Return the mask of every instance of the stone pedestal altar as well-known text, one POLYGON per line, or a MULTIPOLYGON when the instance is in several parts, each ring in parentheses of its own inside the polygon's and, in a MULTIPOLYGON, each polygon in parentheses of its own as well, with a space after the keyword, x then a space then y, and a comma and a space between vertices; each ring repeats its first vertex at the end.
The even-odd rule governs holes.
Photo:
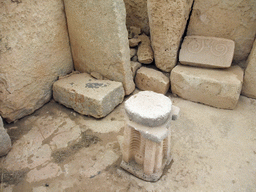
POLYGON ((124 138, 121 167, 127 171, 140 178, 147 181, 157 181, 161 176, 166 165, 167 165, 172 161, 170 149, 171 133, 170 129, 171 121, 177 119, 180 109, 172 105, 172 103, 170 99, 162 94, 160 94, 150 91, 142 91, 128 99, 125 103, 125 108, 127 116, 126 125, 124 132, 124 138))

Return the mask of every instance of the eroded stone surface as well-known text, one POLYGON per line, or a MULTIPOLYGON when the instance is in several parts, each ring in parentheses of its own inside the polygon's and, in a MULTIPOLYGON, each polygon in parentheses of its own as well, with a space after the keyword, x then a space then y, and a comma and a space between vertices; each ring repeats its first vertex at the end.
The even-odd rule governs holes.
POLYGON ((236 45, 235 50, 234 60, 236 61, 245 60, 248 56, 254 40, 256 32, 256 19, 255 15, 256 9, 256 4, 254 0, 241 0, 237 1, 227 0, 223 1, 215 0, 210 1, 200 0, 195 0, 194 3, 193 9, 188 28, 187 35, 192 35, 211 36, 225 38, 234 40, 236 45))
POLYGON ((140 46, 139 44, 137 53, 138 59, 138 61, 141 63, 146 64, 150 64, 152 63, 154 59, 154 55, 153 51, 151 47, 151 43, 149 37, 147 35, 143 34, 144 35, 140 35, 139 38, 141 41, 140 46))
POLYGON ((124 0, 124 1, 126 8, 126 23, 128 28, 131 26, 135 26, 141 28, 144 33, 149 34, 150 31, 149 26, 148 16, 147 7, 147 0, 124 0))
POLYGON ((128 116, 131 121, 148 126, 153 127, 161 125, 166 122, 166 121, 169 117, 171 112, 172 103, 170 99, 162 94, 156 93, 152 91, 143 91, 134 95, 128 99, 125 103, 125 109, 128 116))
POLYGON ((72 50, 74 63, 75 67, 78 71, 90 73, 94 71, 100 73, 105 77, 112 80, 118 81, 123 83, 125 91, 127 95, 133 91, 135 87, 132 76, 130 65, 128 33, 125 24, 125 15, 126 17, 125 6, 123 0, 90 0, 85 2, 84 0, 65 0, 65 9, 67 17, 68 27, 72 50))
POLYGON ((148 0, 148 13, 149 17, 150 31, 152 47, 154 51, 155 62, 157 67, 163 71, 170 72, 177 62, 178 51, 180 46, 180 42, 186 26, 187 20, 189 16, 190 11, 193 0, 182 0, 169 2, 164 0, 148 0))
POLYGON ((207 67, 212 68, 226 68, 230 67, 233 59, 234 52, 235 46, 235 42, 232 40, 220 38, 211 37, 195 36, 186 36, 182 44, 179 55, 179 62, 182 64, 193 66, 207 67))
POLYGON ((135 81, 136 87, 137 87, 141 90, 147 91, 145 90, 152 91, 159 93, 166 94, 169 88, 170 82, 169 78, 166 76, 161 72, 157 70, 145 67, 141 67, 137 72, 136 74, 135 81))
POLYGON ((243 71, 239 66, 234 66, 228 69, 212 69, 200 68, 178 65, 172 70, 171 75, 171 88, 173 93, 185 99, 206 104, 212 106, 219 108, 229 109, 233 109, 236 107, 240 94, 242 88, 243 76, 243 71))
POLYGON ((66 74, 72 71, 73 67, 65 18, 63 10, 63 2, 58 0, 48 0, 38 2, 29 0, 27 1, 1 1, 0 6, 1 27, 0 28, 0 79, 0 115, 9 122, 11 122, 32 113, 50 100, 52 95, 51 88, 53 83, 58 77, 66 74))
POLYGON ((104 117, 110 113, 115 107, 123 101, 124 97, 124 90, 121 82, 116 82, 108 80, 97 80, 93 78, 88 74, 84 73, 76 74, 66 78, 61 79, 54 83, 53 88, 53 96, 55 100, 69 108, 73 108, 76 111, 84 115, 88 115, 92 116, 96 118, 100 118, 104 117))
POLYGON ((249 57, 247 61, 247 67, 245 71, 244 81, 242 90, 242 94, 249 97, 254 98, 256 98, 256 41, 255 41, 249 57))

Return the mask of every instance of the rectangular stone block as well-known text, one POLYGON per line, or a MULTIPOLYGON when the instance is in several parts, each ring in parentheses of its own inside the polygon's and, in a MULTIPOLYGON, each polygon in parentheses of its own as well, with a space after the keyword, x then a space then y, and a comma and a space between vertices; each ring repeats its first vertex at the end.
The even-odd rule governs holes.
POLYGON ((71 108, 80 113, 80 114, 92 116, 96 118, 100 118, 104 117, 110 113, 118 104, 122 103, 124 96, 124 90, 121 82, 116 82, 108 80, 97 80, 93 78, 88 74, 84 73, 79 74, 75 74, 70 76, 66 78, 61 79, 54 83, 53 88, 53 96, 55 100, 69 108, 71 108))
POLYGON ((169 78, 165 76, 162 72, 154 69, 145 67, 141 67, 137 72, 135 78, 136 88, 137 86, 140 90, 144 90, 153 91, 159 93, 166 94, 169 89, 170 83, 170 82, 169 78))
POLYGON ((228 109, 233 109, 236 107, 240 94, 242 88, 243 76, 243 71, 239 66, 234 66, 228 69, 213 69, 199 68, 187 66, 178 65, 172 70, 171 75, 171 88, 173 93, 176 94, 182 98, 192 101, 201 103, 205 104, 219 108, 228 109))
POLYGON ((64 0, 70 38, 74 63, 76 70, 89 73, 94 72, 98 72, 106 78, 123 83, 125 91, 127 95, 134 91, 135 86, 133 80, 130 63, 130 54, 128 38, 128 34, 125 23, 126 15, 125 6, 123 0, 64 0))
POLYGON ((73 65, 67 29, 67 25, 64 12, 63 13, 64 6, 62 1, 56 0, 48 0, 40 1, 28 0, 24 1, 18 0, 2 1, 0 3, 0 114, 7 122, 12 122, 32 113, 50 100, 52 96, 52 84, 57 80, 58 76, 65 75, 73 70, 73 65))
POLYGON ((250 54, 247 60, 247 67, 245 71, 244 82, 242 90, 242 94, 248 97, 255 98, 256 100, 256 41, 254 41, 254 44, 250 54))
POLYGON ((180 43, 185 29, 193 1, 194 0, 165 1, 167 0, 148 0, 148 10, 150 31, 152 48, 153 48, 156 66, 163 71, 170 72, 177 63, 178 53, 180 47, 180 43))
POLYGON ((255 15, 256 9, 256 5, 255 0, 241 0, 237 1, 233 0, 212 0, 208 1, 204 0, 194 0, 193 9, 190 18, 189 24, 187 30, 187 35, 208 36, 218 37, 222 38, 226 38, 234 40, 236 45, 235 47, 234 62, 238 63, 241 61, 246 60, 249 54, 255 38, 256 30, 256 19, 255 15))
POLYGON ((232 40, 221 38, 212 37, 196 36, 186 36, 182 44, 179 56, 179 62, 182 64, 193 66, 205 67, 212 68, 228 68, 231 66, 233 58, 235 47, 235 42, 232 40))

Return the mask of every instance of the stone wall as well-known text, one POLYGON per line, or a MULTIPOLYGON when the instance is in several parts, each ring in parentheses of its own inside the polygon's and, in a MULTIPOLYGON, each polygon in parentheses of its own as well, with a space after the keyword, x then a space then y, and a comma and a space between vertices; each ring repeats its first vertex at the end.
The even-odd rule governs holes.
POLYGON ((13 1, 9 0, 7 1, 0 1, 0 21, 1 19, 0 31, 0 115, 9 122, 14 121, 26 115, 30 114, 50 100, 52 93, 51 89, 53 83, 60 75, 64 75, 72 71, 73 68, 66 23, 63 4, 62 0, 51 0, 37 1, 29 0, 23 1, 19 0, 13 1))

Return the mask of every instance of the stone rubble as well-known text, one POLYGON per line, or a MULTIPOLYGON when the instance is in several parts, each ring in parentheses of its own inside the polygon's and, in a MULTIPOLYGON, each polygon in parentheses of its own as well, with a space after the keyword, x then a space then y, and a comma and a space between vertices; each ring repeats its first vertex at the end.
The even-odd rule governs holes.
POLYGON ((236 106, 241 92, 243 80, 243 70, 238 66, 233 66, 227 69, 213 69, 201 68, 186 66, 178 65, 172 70, 170 78, 171 80, 171 89, 173 93, 183 98, 188 100, 205 104, 218 108, 227 109, 234 109, 236 106))
POLYGON ((1 116, 0 119, 0 157, 1 157, 5 155, 10 151, 12 147, 11 140, 7 132, 4 128, 3 122, 1 116))
POLYGON ((137 49, 133 48, 131 48, 130 51, 130 59, 131 59, 135 56, 137 56, 137 49))
POLYGON ((138 57, 138 61, 143 64, 150 64, 152 63, 154 59, 154 55, 153 51, 151 47, 151 43, 149 37, 147 35, 143 34, 138 37, 141 41, 141 42, 138 47, 137 55, 138 57))
POLYGON ((186 27, 187 22, 193 1, 194 0, 186 0, 172 1, 172 2, 164 0, 148 0, 148 14, 149 18, 150 32, 152 47, 154 51, 155 63, 158 68, 165 72, 169 72, 173 69, 177 62, 178 53, 182 36, 186 27))
POLYGON ((244 81, 242 90, 242 94, 248 97, 250 97, 256 99, 256 41, 255 39, 253 47, 249 56, 247 60, 247 67, 245 71, 244 81))
POLYGON ((89 73, 94 72, 98 72, 108 79, 116 81, 122 82, 125 90, 125 94, 128 95, 134 91, 135 87, 132 76, 130 64, 128 34, 125 23, 126 15, 124 0, 90 0, 85 2, 84 0, 64 0, 68 26, 69 34, 72 50, 75 69, 81 72, 85 72, 89 73))
POLYGON ((141 41, 141 39, 137 38, 131 38, 133 39, 129 39, 129 47, 132 47, 130 48, 138 46, 141 41))
POLYGON ((56 81, 53 85, 53 98, 58 102, 64 105, 69 108, 71 108, 80 113, 80 114, 92 116, 96 118, 100 118, 104 117, 110 113, 118 104, 122 103, 124 96, 124 90, 121 82, 116 82, 108 80, 97 80, 93 78, 88 74, 84 73, 76 74, 66 78, 56 81))
POLYGON ((129 39, 136 38, 141 34, 141 28, 139 27, 134 26, 130 26, 129 28, 128 26, 128 37, 129 39))
POLYGON ((145 90, 152 91, 159 93, 166 94, 169 89, 170 83, 170 81, 168 77, 167 77, 161 72, 157 70, 150 68, 145 67, 141 67, 137 72, 135 79, 135 81, 136 87, 142 90, 147 91, 145 90))
POLYGON ((221 38, 212 37, 194 36, 186 36, 182 44, 179 55, 179 62, 182 64, 193 66, 212 68, 229 68, 231 65, 233 59, 235 46, 235 42, 232 40, 221 38))
POLYGON ((234 60, 236 63, 242 60, 246 60, 250 52, 255 37, 256 31, 256 19, 255 15, 256 9, 256 4, 254 0, 238 0, 240 1, 224 0, 223 1, 215 0, 208 1, 202 0, 194 0, 194 4, 188 27, 187 31, 187 35, 207 36, 211 36, 230 39, 234 40, 236 45, 235 49, 234 60))

